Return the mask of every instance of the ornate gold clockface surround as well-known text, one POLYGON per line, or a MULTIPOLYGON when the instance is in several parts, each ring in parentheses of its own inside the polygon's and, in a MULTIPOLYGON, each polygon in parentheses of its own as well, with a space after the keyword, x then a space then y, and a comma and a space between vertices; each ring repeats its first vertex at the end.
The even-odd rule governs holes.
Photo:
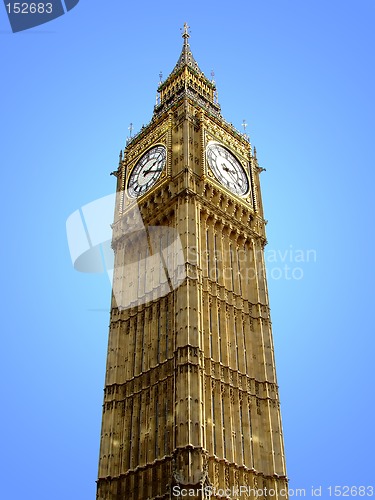
POLYGON ((156 145, 143 154, 134 167, 130 175, 127 187, 128 195, 133 198, 136 198, 146 193, 158 180, 166 164, 166 148, 162 145, 156 145))
POLYGON ((244 169, 238 159, 226 148, 218 142, 210 141, 206 148, 206 153, 208 164, 215 178, 226 188, 236 195, 241 196, 245 196, 249 190, 249 180, 244 169))

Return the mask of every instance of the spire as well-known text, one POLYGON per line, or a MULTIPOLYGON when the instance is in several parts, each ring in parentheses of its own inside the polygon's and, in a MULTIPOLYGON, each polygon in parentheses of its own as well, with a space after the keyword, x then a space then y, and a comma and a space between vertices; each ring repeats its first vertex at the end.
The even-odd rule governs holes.
POLYGON ((209 110, 213 115, 220 115, 220 107, 218 103, 215 82, 209 80, 200 69, 192 54, 189 43, 189 26, 185 23, 182 30, 183 45, 181 53, 176 65, 165 81, 161 82, 157 90, 160 97, 156 102, 154 110, 154 117, 158 116, 166 110, 172 108, 181 98, 188 98, 196 102, 199 106, 209 110))
POLYGON ((182 37, 184 40, 182 49, 181 54, 177 63, 172 73, 176 71, 186 65, 191 67, 194 70, 201 73, 199 67, 192 54, 190 46, 188 40, 190 36, 189 31, 189 27, 186 22, 184 24, 182 37))

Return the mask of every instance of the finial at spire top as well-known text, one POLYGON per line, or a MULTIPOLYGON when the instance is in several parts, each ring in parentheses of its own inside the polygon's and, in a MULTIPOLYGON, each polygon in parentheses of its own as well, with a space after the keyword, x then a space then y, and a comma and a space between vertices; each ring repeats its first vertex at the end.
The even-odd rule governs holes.
POLYGON ((183 33, 182 36, 185 40, 186 42, 187 40, 190 36, 189 32, 190 26, 185 22, 183 27, 182 29, 181 27, 181 32, 183 28, 183 33))

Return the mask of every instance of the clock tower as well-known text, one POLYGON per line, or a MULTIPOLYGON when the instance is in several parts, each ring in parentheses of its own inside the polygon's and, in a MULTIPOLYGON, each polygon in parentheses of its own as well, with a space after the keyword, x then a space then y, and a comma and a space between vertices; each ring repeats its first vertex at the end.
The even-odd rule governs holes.
POLYGON ((287 498, 287 479, 264 259, 265 227, 259 179, 260 168, 248 138, 222 118, 214 81, 205 78, 190 50, 188 28, 185 24, 182 52, 174 69, 158 89, 158 99, 151 122, 128 141, 117 170, 117 194, 112 243, 115 259, 97 490, 97 500, 166 500, 178 498, 213 499, 287 498))

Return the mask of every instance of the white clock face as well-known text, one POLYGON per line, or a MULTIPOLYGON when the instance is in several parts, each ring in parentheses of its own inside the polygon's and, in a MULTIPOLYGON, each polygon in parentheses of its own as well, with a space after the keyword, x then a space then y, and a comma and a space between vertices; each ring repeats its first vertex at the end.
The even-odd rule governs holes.
POLYGON ((214 175, 219 182, 236 195, 243 196, 249 191, 249 183, 248 178, 242 166, 235 156, 227 149, 218 143, 210 142, 207 146, 206 151, 208 163, 214 175))
POLYGON ((129 196, 135 198, 140 196, 147 192, 158 180, 166 163, 166 150, 164 146, 158 145, 147 151, 140 159, 132 170, 128 183, 128 192, 129 196))

